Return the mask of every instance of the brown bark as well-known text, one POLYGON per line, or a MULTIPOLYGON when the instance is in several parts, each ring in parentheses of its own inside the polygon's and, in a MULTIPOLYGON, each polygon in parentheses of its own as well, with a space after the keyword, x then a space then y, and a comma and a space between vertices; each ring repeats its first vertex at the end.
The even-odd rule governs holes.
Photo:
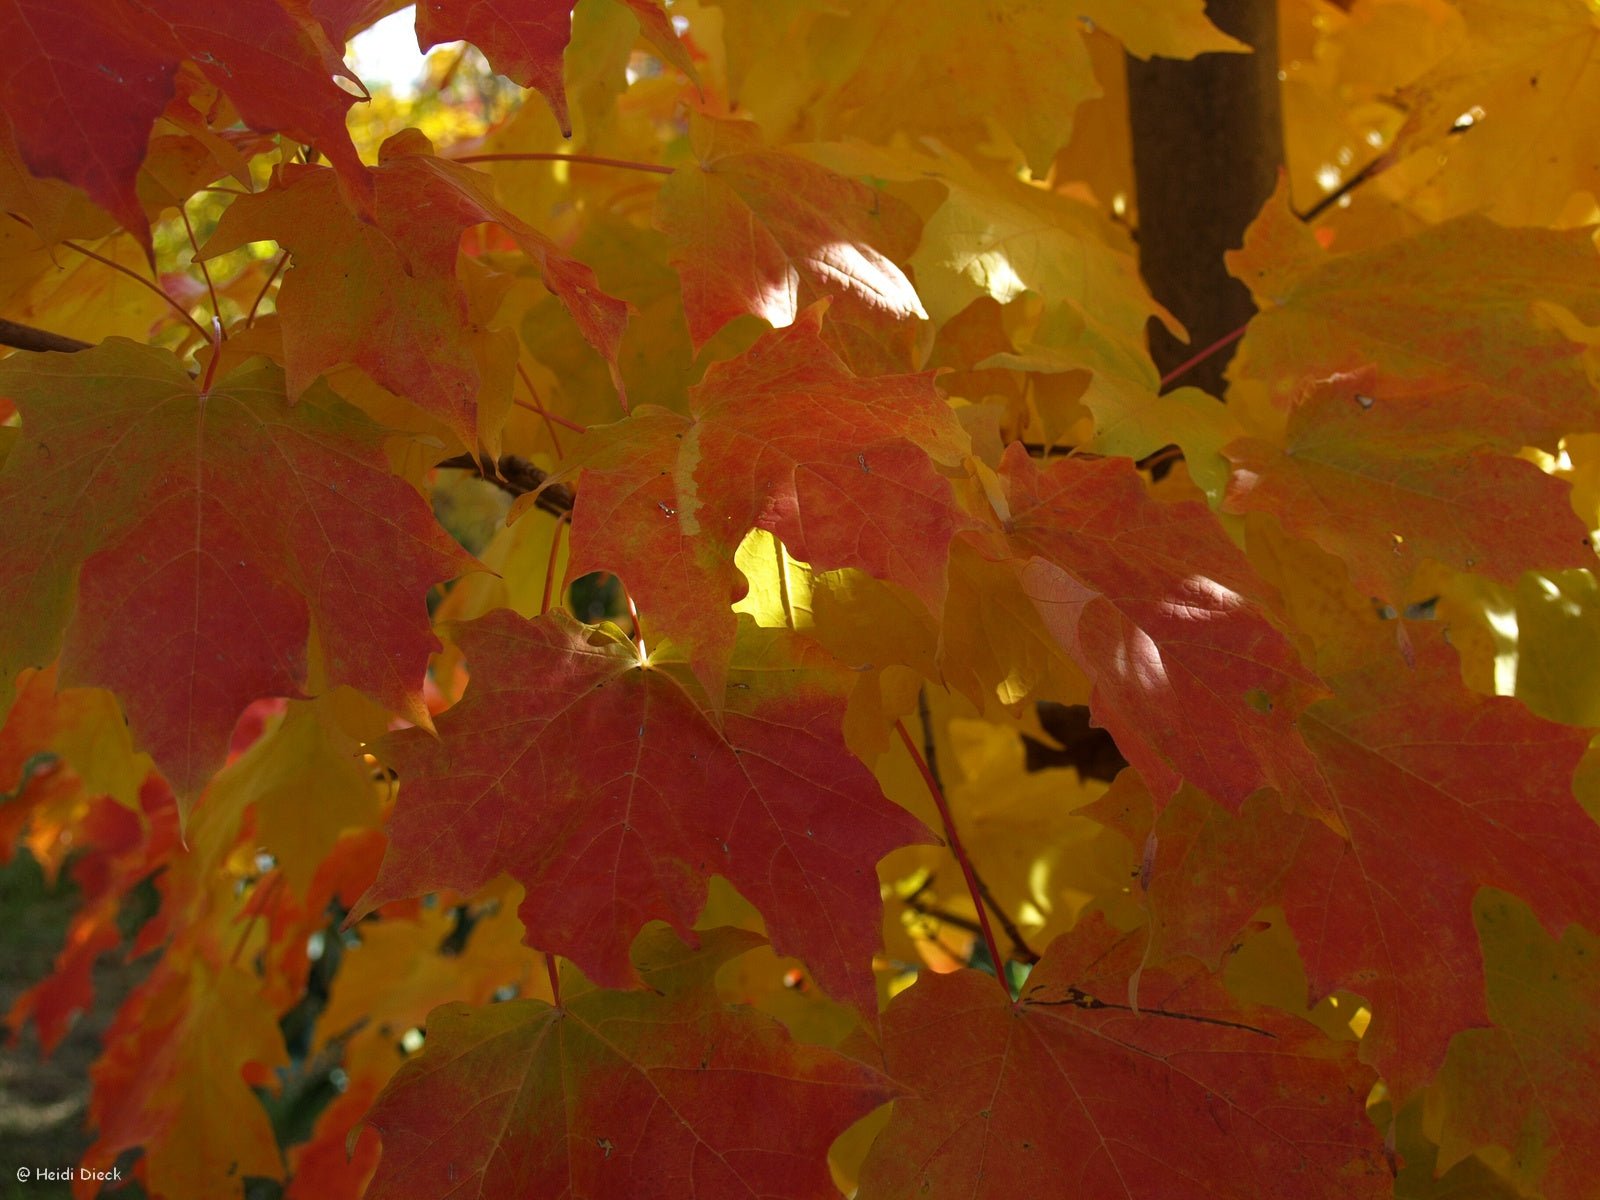
POLYGON ((90 348, 91 343, 67 336, 8 320, 0 319, 0 345, 33 351, 74 352, 90 348))
MULTIPOLYGON (((1275 0, 1210 0, 1206 13, 1217 26, 1254 48, 1255 54, 1206 54, 1192 61, 1128 59, 1128 83, 1138 206, 1141 267, 1150 290, 1185 324, 1191 338, 1187 347, 1152 321, 1150 346, 1157 365, 1163 374, 1244 323, 1255 311, 1247 290, 1227 274, 1222 254, 1240 245, 1243 232, 1272 191, 1283 159, 1275 0)), ((1186 373, 1182 380, 1221 396, 1229 348, 1186 373)))

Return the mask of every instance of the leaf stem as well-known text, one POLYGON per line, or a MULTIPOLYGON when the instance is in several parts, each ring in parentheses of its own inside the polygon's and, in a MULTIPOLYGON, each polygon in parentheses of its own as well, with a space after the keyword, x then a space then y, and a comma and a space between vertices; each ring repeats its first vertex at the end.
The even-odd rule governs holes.
MULTIPOLYGON (((973 864, 972 876, 980 896, 1002 928, 1011 943, 1014 958, 1030 964, 1038 963, 1040 957, 1030 946, 1022 933, 1003 906, 997 903, 986 882, 973 864)), ((936 745, 925 688, 918 688, 918 715, 923 731, 923 754, 930 773, 942 791, 943 783, 937 756, 936 745)))
POLYGON ((1311 223, 1357 188, 1388 169, 1397 160, 1391 150, 1386 152, 1369 162, 1337 188, 1323 197, 1303 213, 1296 214, 1302 222, 1311 223))
POLYGON ((1189 371, 1203 363, 1241 338, 1248 328, 1249 322, 1247 321, 1162 376, 1159 387, 1166 388, 1189 371))
MULTIPOLYGON (((209 341, 209 334, 205 327, 175 299, 164 291, 156 282, 145 278, 121 264, 103 256, 70 239, 63 239, 60 244, 64 245, 80 254, 132 279, 141 286, 151 291, 165 302, 203 338, 209 341)), ((31 221, 15 212, 6 214, 30 229, 34 228, 31 221)))
MULTIPOLYGON (((552 440, 553 446, 559 458, 565 458, 555 426, 558 422, 580 433, 587 432, 587 428, 564 418, 557 418, 547 410, 537 390, 519 359, 516 365, 517 373, 532 400, 531 409, 539 414, 545 421, 552 440)), ((523 407, 530 407, 517 400, 513 397, 515 403, 523 407)))
POLYGON ((995 969, 997 981, 1009 1000, 1013 1000, 1010 986, 1005 977, 1005 961, 1000 954, 989 920, 988 911, 982 899, 971 863, 957 833, 954 822, 942 789, 924 757, 911 738, 901 720, 895 723, 896 732, 920 771, 939 812, 951 850, 962 869, 972 901, 976 909, 983 939, 995 969))
POLYGON ((224 337, 220 316, 212 316, 211 356, 208 361, 200 385, 199 396, 202 401, 208 397, 222 354, 222 344, 224 337))
POLYGON ((266 904, 274 895, 283 878, 282 873, 275 871, 268 880, 261 894, 251 896, 249 918, 242 927, 228 960, 230 966, 235 965, 248 938, 260 919, 266 904))
POLYGON ((284 267, 289 257, 289 251, 282 251, 272 270, 254 300, 245 321, 245 329, 251 327, 259 309, 272 285, 284 267))
POLYGON ((546 951, 543 957, 552 992, 553 1006, 557 1009, 561 1008, 559 977, 554 955, 546 951))
POLYGON ((449 161, 466 164, 493 162, 540 161, 565 161, 591 165, 608 166, 625 169, 667 175, 675 174, 675 168, 630 160, 611 158, 575 153, 553 152, 525 152, 470 155, 454 158, 449 161))
POLYGON ((556 567, 562 536, 562 531, 571 518, 567 513, 557 518, 548 560, 542 595, 540 612, 541 616, 547 614, 550 608, 556 567))
POLYGON ((186 202, 178 204, 178 208, 192 252, 191 264, 198 265, 206 285, 214 317, 220 329, 221 310, 215 286, 206 261, 200 257, 200 249, 193 227, 186 210, 186 202))
POLYGON ((646 663, 648 659, 648 654, 642 631, 637 604, 629 593, 626 597, 628 611, 631 619, 633 640, 637 650, 641 664, 646 663))
POLYGON ((793 630, 796 626, 788 584, 788 562, 786 549, 783 542, 774 534, 772 538, 775 548, 777 577, 781 602, 787 627, 793 630))

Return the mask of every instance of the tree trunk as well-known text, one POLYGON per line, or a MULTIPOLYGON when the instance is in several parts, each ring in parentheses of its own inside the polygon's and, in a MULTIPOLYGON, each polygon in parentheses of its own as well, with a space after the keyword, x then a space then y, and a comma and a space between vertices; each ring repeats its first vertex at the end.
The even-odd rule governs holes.
MULTIPOLYGON (((1222 254, 1241 244, 1243 232, 1273 189, 1283 158, 1275 0, 1210 0, 1206 13, 1217 26, 1256 49, 1254 54, 1206 54, 1192 61, 1127 59, 1142 273, 1155 296, 1184 323, 1191 337, 1187 347, 1152 321, 1150 348, 1162 374, 1243 324, 1255 311, 1246 288, 1226 274, 1222 254)), ((1183 381, 1221 396, 1230 347, 1185 374, 1183 381)))

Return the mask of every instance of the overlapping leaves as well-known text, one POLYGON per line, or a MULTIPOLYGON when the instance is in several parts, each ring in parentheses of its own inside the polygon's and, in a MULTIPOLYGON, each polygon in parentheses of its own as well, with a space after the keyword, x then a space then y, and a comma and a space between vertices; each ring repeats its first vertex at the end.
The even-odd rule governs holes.
POLYGON ((874 1007, 870 961, 878 943, 876 860, 893 848, 928 836, 920 823, 881 796, 870 774, 843 744, 841 679, 826 655, 806 652, 775 632, 749 629, 722 694, 710 696, 667 655, 642 660, 638 647, 608 631, 583 627, 560 611, 530 622, 501 609, 455 633, 474 673, 467 693, 439 722, 439 740, 419 730, 393 735, 377 751, 406 781, 382 872, 358 912, 392 899, 450 887, 469 892, 505 870, 528 889, 520 911, 535 946, 569 957, 600 983, 623 987, 637 980, 626 956, 637 930, 654 919, 688 931, 702 906, 709 875, 724 875, 763 912, 776 948, 805 960, 825 988, 867 1013, 874 1007))
POLYGON ((474 1010, 458 1005, 437 1008, 429 1020, 427 1050, 403 1068, 374 1107, 369 1121, 383 1134, 384 1153, 368 1196, 377 1199, 449 1194, 464 1188, 481 1197, 721 1197, 767 1194, 778 1179, 787 1195, 823 1195, 830 1187, 823 1158, 827 1146, 846 1126, 895 1094, 894 1084, 870 1067, 829 1050, 795 1043, 775 1020, 747 1009, 724 1006, 708 995, 710 978, 722 963, 760 943, 758 936, 723 927, 706 933, 692 951, 660 928, 641 936, 635 958, 648 990, 617 993, 589 987, 572 971, 563 980, 560 1007, 526 999, 474 1010), (438 1118, 441 1103, 470 1115, 441 1136, 438 1118))
POLYGON ((1593 13, 1548 3, 1539 22, 1491 0, 1328 6, 1284 47, 1368 96, 1402 96, 1410 116, 1318 97, 1404 161, 1313 232, 1276 197, 1231 261, 1263 306, 1243 341, 1227 410, 1191 390, 1159 396, 1125 207, 1075 184, 1074 120, 1116 125, 1118 38, 1130 53, 1181 56, 1240 48, 1206 23, 1198 0, 1076 5, 652 0, 425 5, 420 41, 463 37, 539 93, 580 144, 563 145, 536 97, 491 190, 412 131, 363 166, 345 129, 338 44, 388 3, 16 0, 0 9, 18 71, 3 84, 5 204, 33 223, 4 244, 42 283, 5 291, 3 315, 92 336, 120 328, 189 354, 179 306, 233 323, 266 363, 197 385, 179 357, 115 340, 73 358, 20 356, 0 369, 0 684, 20 694, 0 736, 0 825, 86 898, 54 975, 13 1008, 53 1043, 90 999, 120 903, 154 873, 155 913, 133 952, 165 949, 112 1028, 91 1114, 97 1168, 139 1147, 135 1171, 151 1195, 189 1200, 291 1175, 289 1196, 825 1194, 828 1145, 847 1124, 888 1099, 882 1134, 861 1126, 835 1144, 834 1177, 862 1195, 1352 1196, 1427 1188, 1581 1196, 1592 1171, 1593 929, 1599 926, 1596 823, 1572 795, 1593 709, 1573 663, 1592 643, 1587 533, 1600 310, 1591 216, 1568 100, 1593 87, 1593 13), (451 653, 427 662, 431 588, 470 566, 390 467, 428 468, 465 448, 488 479, 431 482, 441 512, 475 487, 486 524, 534 470, 576 489, 526 500, 494 547, 506 584, 449 593, 440 612, 481 611, 498 596, 538 619, 503 612, 451 629, 451 653), (189 201, 215 278, 173 271, 90 330, 75 322, 102 294, 43 260, 75 254, 86 271, 139 259, 135 242, 38 248, 110 227, 68 183, 143 238, 148 213, 189 201), (1084 702, 1133 766, 1098 805, 1095 781, 1023 766, 1064 755, 1022 702, 1084 702), (349 1089, 283 1154, 252 1092, 281 1092, 311 1063, 339 1061, 349 1089), (978 970, 926 971, 879 1016, 917 958, 949 970, 978 943, 977 913, 1008 920, 995 956, 1044 953, 1015 1003, 978 970), (382 430, 336 395, 375 390, 344 364, 438 417, 437 438, 382 430), (954 851, 918 848, 942 763, 954 825, 992 886, 966 897, 954 851), (1405 14, 1462 36, 1330 68, 1328 57, 1405 14), (784 967, 730 930, 728 888, 702 913, 712 875, 744 894, 784 967), (1263 992, 1328 1026, 1334 993, 1364 1002, 1339 1039, 1235 997, 1263 992), (566 425, 612 419, 623 369, 661 403, 582 436, 566 425), (1177 443, 1188 463, 1153 483, 1127 460, 1177 443), (188 811, 181 848, 176 806, 132 744, 148 747, 188 811), (775 566, 733 616, 756 552, 775 566), (314 973, 342 959, 320 1017, 314 973), (294 262, 280 284, 262 246, 274 240, 294 262), (974 745, 994 749, 995 770, 970 770, 974 745))
POLYGON ((1140 947, 1097 920, 1057 941, 1029 978, 1019 1002, 1008 1003, 991 978, 971 971, 925 976, 892 1004, 884 1020, 884 1059, 890 1073, 916 1091, 901 1102, 865 1164, 860 1195, 869 1200, 955 1193, 993 1200, 1030 1192, 1049 1179, 1078 1194, 1148 1200, 1225 1196, 1248 1200, 1261 1196, 1336 1198, 1388 1195, 1391 1182, 1376 1132, 1362 1111, 1370 1080, 1348 1051, 1292 1017, 1241 1007, 1200 970, 1145 971, 1138 987, 1138 1009, 1128 1005, 1128 979, 1140 965, 1140 947))
POLYGON ((427 722, 420 694, 427 655, 437 647, 426 614, 425 589, 472 564, 434 522, 418 494, 386 470, 377 427, 329 391, 313 387, 291 408, 279 367, 259 363, 231 374, 204 395, 168 352, 115 339, 81 354, 14 358, 0 365, 0 387, 21 409, 28 439, 0 468, 0 500, 9 518, 0 534, 0 552, 12 566, 0 590, 8 615, 0 645, 0 669, 8 684, 22 666, 44 666, 63 654, 63 683, 100 685, 116 691, 136 738, 181 793, 193 796, 223 761, 229 734, 245 705, 262 696, 301 694, 309 683, 308 639, 317 632, 320 678, 366 691, 393 709, 427 722))
POLYGON ((934 610, 942 600, 949 540, 971 522, 951 483, 967 449, 967 436, 925 374, 858 378, 828 349, 821 336, 823 313, 814 307, 789 329, 767 335, 738 360, 716 365, 691 395, 691 416, 644 408, 623 422, 591 432, 571 462, 581 469, 570 574, 609 569, 622 575, 654 632, 680 643, 711 692, 718 691, 735 624, 727 605, 744 592, 733 556, 748 531, 759 527, 779 536, 795 555, 819 567, 854 567, 905 586, 934 610))

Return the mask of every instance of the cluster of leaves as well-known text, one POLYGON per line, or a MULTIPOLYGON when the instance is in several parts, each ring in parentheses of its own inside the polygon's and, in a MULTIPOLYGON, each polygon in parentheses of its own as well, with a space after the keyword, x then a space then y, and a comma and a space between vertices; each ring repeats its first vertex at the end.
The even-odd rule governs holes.
POLYGON ((1587 0, 1285 0, 1281 11, 1290 172, 1228 264, 1258 300, 1221 399, 1159 379, 1144 346, 1149 320, 1180 328, 1138 278, 1122 58, 1249 52, 1206 22, 1201 0, 431 0, 416 12, 422 46, 463 38, 532 96, 476 137, 403 130, 371 146, 340 47, 395 5, 384 0, 2 0, 1 316, 59 342, 0 362, 0 841, 73 878, 83 900, 55 969, 10 1011, 49 1050, 91 998, 92 964, 114 948, 148 963, 94 1066, 88 1168, 127 1167, 150 1197, 222 1197, 276 1183, 286 1197, 1080 1196, 1129 1197, 1591 1196, 1600 1161, 1592 1083, 1600 1058, 1600 842, 1590 736, 1600 721, 1600 608, 1588 531, 1600 524, 1600 268, 1591 231, 1600 20, 1587 0), (1049 764, 1056 716, 1079 712, 1115 739, 1116 780, 1049 764), (274 1104, 330 1071, 338 1094, 300 1131, 273 1124, 274 1104), (124 946, 118 911, 152 885, 160 906, 124 946), (1370 181, 1309 223, 1295 214, 1344 177, 1370 181))

